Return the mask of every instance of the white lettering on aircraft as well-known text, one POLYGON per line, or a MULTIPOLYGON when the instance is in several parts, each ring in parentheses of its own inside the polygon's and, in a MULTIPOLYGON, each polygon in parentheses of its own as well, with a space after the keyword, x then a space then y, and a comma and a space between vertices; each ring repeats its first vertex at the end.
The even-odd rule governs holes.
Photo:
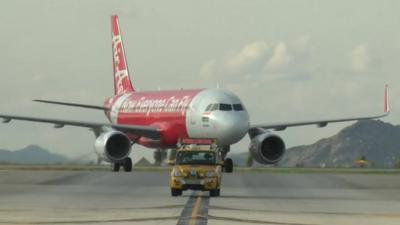
POLYGON ((135 113, 140 113, 161 112, 184 112, 187 108, 191 100, 190 96, 177 97, 173 96, 169 98, 157 99, 149 99, 145 97, 141 97, 140 99, 128 100, 121 105, 120 112, 130 113, 134 112, 135 113))
POLYGON ((113 43, 114 61, 115 74, 114 74, 117 86, 118 93, 123 93, 123 92, 127 87, 128 83, 123 80, 128 80, 128 73, 126 65, 126 63, 124 60, 124 53, 122 49, 122 44, 121 37, 119 34, 118 36, 114 36, 112 40, 113 43))

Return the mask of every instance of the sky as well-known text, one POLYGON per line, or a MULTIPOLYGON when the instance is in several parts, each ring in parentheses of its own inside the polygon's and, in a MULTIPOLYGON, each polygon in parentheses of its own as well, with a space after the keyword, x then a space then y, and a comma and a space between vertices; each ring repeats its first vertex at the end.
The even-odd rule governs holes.
MULTIPOLYGON (((400 35, 400 2, 395 0, 378 1, 362 0, 334 1, 304 0, 300 1, 280 0, 254 0, 250 1, 234 0, 173 1, 45 0, 5 0, 0 8, 0 113, 8 114, 90 121, 107 122, 104 114, 100 111, 34 103, 34 98, 102 105, 105 98, 113 94, 110 15, 118 14, 133 85, 139 90, 162 90, 186 88, 225 88, 231 90, 241 98, 250 114, 251 123, 285 122, 373 115, 382 113, 384 84, 388 84, 390 88, 390 101, 392 113, 382 121, 398 125, 400 116, 397 112, 400 106, 396 99, 399 95, 400 35)), ((94 134, 84 128, 70 127, 55 129, 49 124, 13 121, 7 124, 0 124, 0 149, 16 150, 31 144, 40 145, 54 152, 63 154, 75 159, 93 155, 94 134)), ((285 140, 287 147, 311 144, 320 139, 331 136, 352 123, 341 123, 322 128, 312 126, 292 128, 277 133, 285 140)), ((132 157, 136 160, 143 155, 151 158, 152 150, 134 145, 132 157)), ((240 142, 232 146, 232 152, 247 152, 249 140, 247 136, 240 142)))

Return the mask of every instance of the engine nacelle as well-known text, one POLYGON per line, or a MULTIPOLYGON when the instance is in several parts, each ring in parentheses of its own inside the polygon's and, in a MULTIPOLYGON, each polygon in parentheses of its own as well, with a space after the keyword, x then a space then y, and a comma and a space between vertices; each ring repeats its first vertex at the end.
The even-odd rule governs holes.
POLYGON ((101 156, 105 160, 111 162, 117 162, 122 161, 128 157, 131 151, 131 142, 127 136, 127 135, 121 132, 117 131, 110 131, 101 134, 96 140, 94 145, 96 153, 101 156))
POLYGON ((269 132, 265 132, 257 135, 252 138, 250 143, 249 150, 253 158, 258 162, 262 164, 272 164, 276 163, 280 161, 285 151, 285 144, 283 140, 278 136, 269 132))

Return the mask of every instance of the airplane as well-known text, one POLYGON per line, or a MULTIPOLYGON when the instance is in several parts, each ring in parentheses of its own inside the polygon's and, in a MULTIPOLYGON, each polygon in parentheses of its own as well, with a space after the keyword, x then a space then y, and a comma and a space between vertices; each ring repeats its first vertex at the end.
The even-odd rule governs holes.
POLYGON ((13 120, 20 120, 54 124, 55 129, 70 126, 89 128, 95 133, 95 152, 103 160, 113 164, 113 171, 119 171, 122 166, 125 171, 132 171, 132 161, 130 157, 132 147, 135 143, 149 148, 164 150, 177 148, 183 144, 192 144, 212 140, 214 145, 219 146, 218 150, 223 157, 223 171, 229 173, 233 171, 233 164, 232 159, 226 157, 231 145, 237 143, 247 134, 250 138, 249 150, 253 158, 261 164, 273 164, 278 162, 285 153, 285 143, 279 136, 272 131, 280 131, 290 127, 313 125, 324 127, 329 123, 383 118, 389 114, 388 89, 386 84, 384 95, 384 111, 381 115, 323 120, 258 124, 251 124, 248 112, 239 97, 230 91, 219 88, 182 90, 136 91, 131 81, 125 54, 117 15, 111 15, 111 26, 113 63, 114 95, 106 99, 103 106, 44 100, 37 99, 33 101, 44 103, 99 110, 103 110, 109 122, 105 123, 56 119, 0 114, 5 124, 13 120))

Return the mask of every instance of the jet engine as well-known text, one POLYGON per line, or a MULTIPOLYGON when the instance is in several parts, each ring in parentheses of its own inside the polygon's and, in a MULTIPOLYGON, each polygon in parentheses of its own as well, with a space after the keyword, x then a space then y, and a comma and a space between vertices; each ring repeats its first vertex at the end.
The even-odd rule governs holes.
POLYGON ((265 132, 257 135, 252 138, 250 144, 249 149, 250 153, 254 159, 258 162, 262 164, 272 164, 276 163, 280 161, 285 151, 285 145, 283 140, 278 136, 269 132, 265 132))
POLYGON ((131 149, 131 142, 127 136, 127 135, 121 132, 117 131, 107 131, 109 132, 102 133, 96 140, 94 145, 96 153, 101 156, 104 160, 111 162, 118 162, 122 161, 128 157, 130 153, 131 149))

